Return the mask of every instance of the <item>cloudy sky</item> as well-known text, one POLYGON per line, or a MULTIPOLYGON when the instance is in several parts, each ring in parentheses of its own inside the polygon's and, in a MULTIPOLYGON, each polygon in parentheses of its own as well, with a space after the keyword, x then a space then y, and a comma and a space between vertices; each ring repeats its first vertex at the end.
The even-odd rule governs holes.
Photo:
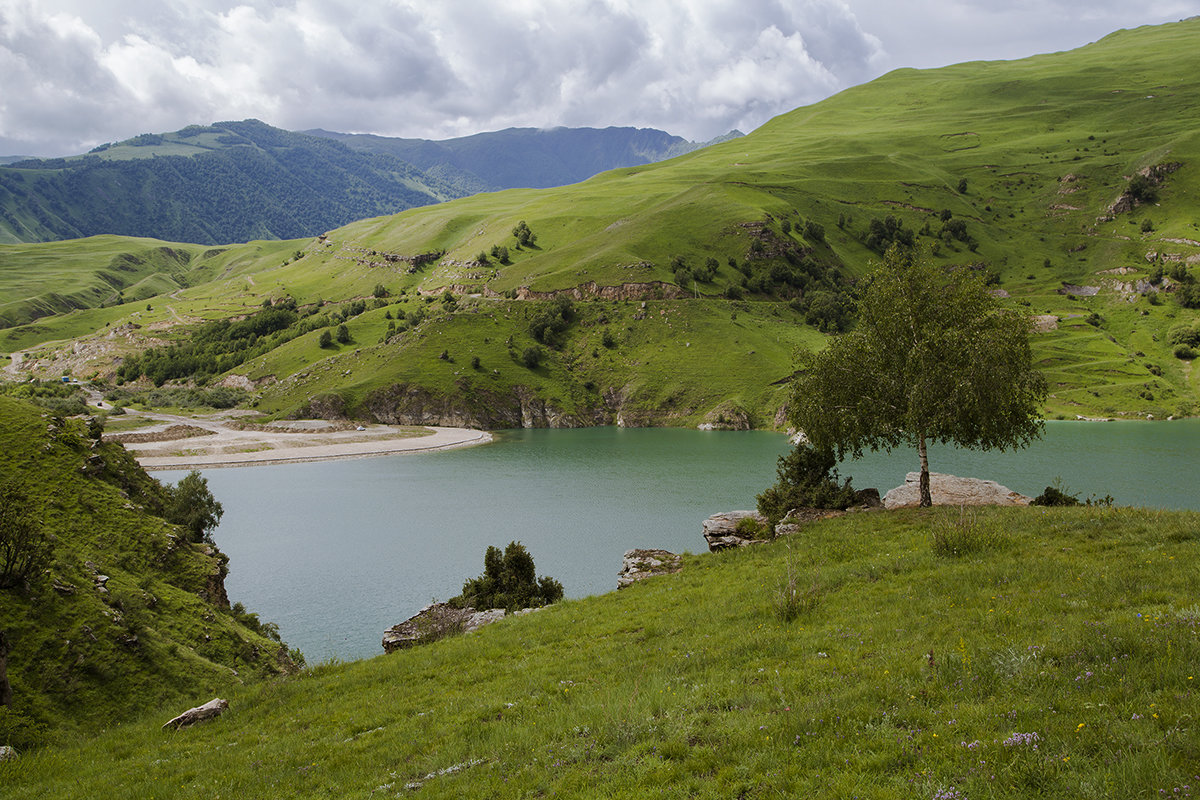
POLYGON ((1078 47, 1117 29, 1200 16, 1200 0, 911 0, 352 0, 0 0, 0 155, 66 155, 144 132, 172 131, 189 124, 253 117, 293 131, 310 128, 441 139, 510 127, 641 125, 704 141, 736 127, 747 133, 771 117, 902 66, 933 67, 974 59, 1006 59, 1078 47))

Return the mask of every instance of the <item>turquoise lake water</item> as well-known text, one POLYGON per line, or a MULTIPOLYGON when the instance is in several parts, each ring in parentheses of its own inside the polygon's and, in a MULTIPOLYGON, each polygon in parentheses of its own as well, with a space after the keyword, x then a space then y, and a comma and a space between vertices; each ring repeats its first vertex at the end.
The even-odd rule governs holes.
MULTIPOLYGON (((672 429, 593 429, 501 431, 492 445, 438 453, 317 463, 207 470, 204 474, 226 513, 213 538, 230 559, 229 597, 278 625, 285 640, 315 663, 333 658, 348 660, 380 654, 382 632, 434 600, 458 595, 464 579, 482 573, 485 547, 521 540, 533 556, 539 572, 561 580, 570 598, 614 590, 623 551, 635 547, 659 547, 677 552, 706 550, 700 523, 714 512, 755 507, 755 495, 774 481, 775 460, 789 448, 783 435, 761 432, 706 432, 672 429)), ((981 453, 934 446, 930 452, 931 470, 994 480, 1033 496, 1057 478, 1080 497, 1112 495, 1118 504, 1200 510, 1200 419, 1157 423, 1048 422, 1045 438, 1022 451, 981 453)), ((915 452, 872 453, 840 469, 858 487, 892 488, 918 467, 915 452)), ((170 471, 157 476, 172 483, 184 474, 170 471)))

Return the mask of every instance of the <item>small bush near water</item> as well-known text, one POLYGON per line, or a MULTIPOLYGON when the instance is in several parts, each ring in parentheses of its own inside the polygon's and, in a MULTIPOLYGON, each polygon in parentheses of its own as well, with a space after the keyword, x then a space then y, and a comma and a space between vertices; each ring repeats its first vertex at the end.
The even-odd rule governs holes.
POLYGON ((485 570, 483 574, 464 583, 462 594, 448 601, 449 605, 482 609, 502 608, 511 611, 523 608, 545 606, 562 599, 563 587, 558 581, 548 576, 536 577, 534 560, 523 545, 513 541, 502 552, 499 547, 489 546, 485 554, 485 570))
POLYGON ((816 450, 805 442, 795 445, 792 451, 779 458, 777 468, 778 482, 757 496, 758 511, 766 517, 772 527, 792 509, 801 508, 844 509, 855 503, 855 492, 848 477, 841 485, 835 468, 836 460, 832 452, 816 450))

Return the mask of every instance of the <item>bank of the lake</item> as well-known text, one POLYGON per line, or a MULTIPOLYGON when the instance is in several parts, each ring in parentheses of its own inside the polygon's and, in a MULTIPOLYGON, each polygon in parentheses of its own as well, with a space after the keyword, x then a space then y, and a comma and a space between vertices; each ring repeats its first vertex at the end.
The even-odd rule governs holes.
MULTIPOLYGON (((766 432, 703 432, 674 429, 594 429, 501 431, 492 446, 421 455, 203 472, 227 512, 214 537, 230 559, 229 596, 280 625, 284 638, 314 661, 377 655, 382 631, 431 601, 456 595, 464 578, 480 574, 485 547, 519 539, 533 553, 540 573, 561 579, 570 598, 613 590, 622 552, 633 547, 660 547, 675 551, 703 551, 700 522, 714 511, 753 507, 755 495, 774 480, 775 460, 789 448, 784 436, 766 432)), ((1195 452, 1200 452, 1200 419, 1155 423, 1048 422, 1045 439, 1022 451, 991 454, 934 447, 930 456, 933 470, 995 479, 1022 493, 1035 494, 1057 478, 1082 496, 1111 494, 1119 504, 1176 509, 1200 509, 1194 489, 1195 452)), ((913 453, 871 454, 841 470, 859 486, 894 487, 917 465, 913 453)), ((177 480, 183 473, 158 473, 165 481, 177 480)))

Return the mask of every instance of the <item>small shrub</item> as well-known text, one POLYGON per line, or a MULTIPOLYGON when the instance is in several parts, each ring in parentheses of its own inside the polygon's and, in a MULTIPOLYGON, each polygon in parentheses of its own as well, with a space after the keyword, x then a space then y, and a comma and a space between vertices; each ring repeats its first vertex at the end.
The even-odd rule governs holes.
POLYGON ((526 367, 530 369, 535 369, 540 365, 544 358, 544 351, 538 347, 529 347, 524 350, 521 356, 521 363, 526 367))
POLYGON ((754 517, 747 516, 739 520, 735 526, 735 530, 738 535, 743 538, 757 540, 763 540, 771 538, 770 533, 771 527, 760 522, 754 517))
POLYGON ((1180 344, 1175 347, 1173 353, 1176 358, 1183 360, 1191 360, 1197 357, 1196 351, 1188 345, 1184 344, 1180 344))
POLYGON ((335 336, 337 343, 346 344, 351 342, 352 338, 346 325, 343 323, 338 326, 336 330, 335 336))
POLYGON ((223 507, 214 497, 208 487, 207 481, 197 470, 192 470, 174 487, 168 487, 169 498, 164 517, 168 522, 184 527, 188 531, 190 540, 194 542, 212 542, 211 533, 218 526, 223 513, 223 507))
POLYGON ((773 599, 774 610, 779 619, 785 622, 789 622, 812 613, 820 604, 823 592, 819 580, 819 574, 814 571, 807 581, 803 579, 792 561, 789 548, 789 554, 786 564, 786 570, 783 582, 777 590, 773 599))
POLYGON ((0 589, 24 587, 41 575, 50 562, 53 552, 53 545, 50 539, 44 532, 24 487, 13 481, 8 481, 0 485, 0 589))
POLYGON ((480 358, 476 355, 477 356, 472 356, 470 364, 471 364, 471 368, 476 370, 480 369, 481 362, 480 358))
POLYGON ((1052 485, 1046 487, 1042 494, 1032 500, 1030 505, 1037 506, 1078 506, 1080 502, 1077 495, 1070 493, 1057 478, 1052 485))
POLYGON ((939 519, 932 524, 933 551, 937 556, 945 558, 957 558, 1000 548, 1003 543, 1003 536, 994 523, 978 520, 974 511, 960 507, 957 519, 939 519))
POLYGON ((563 586, 556 580, 547 576, 535 578, 536 571, 534 561, 524 546, 513 540, 502 552, 498 547, 489 546, 484 556, 485 568, 483 575, 464 582, 462 594, 447 601, 450 605, 458 607, 472 607, 478 609, 504 608, 509 611, 530 607, 549 605, 563 598, 563 586))
POLYGON ((839 484, 839 477, 835 468, 836 460, 831 452, 817 450, 806 443, 802 443, 795 446, 791 452, 780 457, 777 464, 777 483, 757 496, 757 508, 772 527, 792 509, 803 508, 844 509, 855 503, 855 492, 848 477, 843 484, 839 484))

